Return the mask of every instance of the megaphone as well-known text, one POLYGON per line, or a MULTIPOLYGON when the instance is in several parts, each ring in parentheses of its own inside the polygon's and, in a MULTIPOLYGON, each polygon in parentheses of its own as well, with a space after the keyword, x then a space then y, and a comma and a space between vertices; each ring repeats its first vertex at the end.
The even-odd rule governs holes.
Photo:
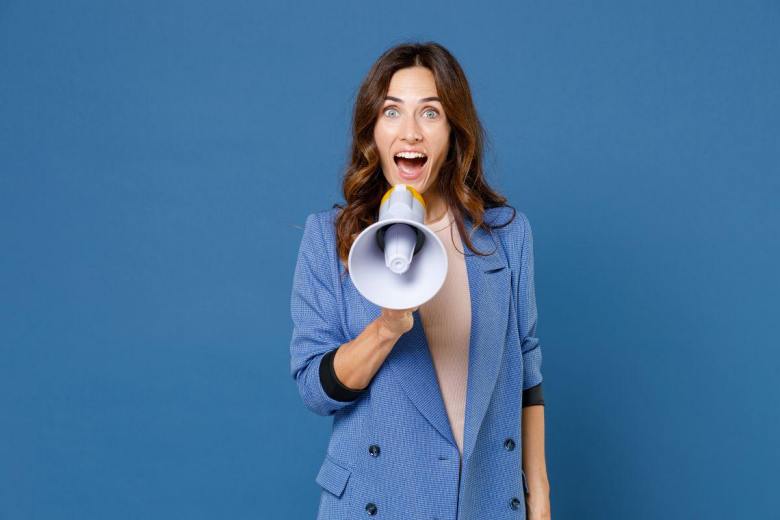
POLYGON ((366 299, 383 308, 400 310, 417 307, 431 299, 441 289, 446 277, 448 266, 447 253, 442 243, 433 231, 424 224, 425 203, 421 195, 411 186, 404 184, 397 184, 387 191, 381 200, 378 221, 361 232, 351 247, 348 258, 348 267, 354 286, 366 299))

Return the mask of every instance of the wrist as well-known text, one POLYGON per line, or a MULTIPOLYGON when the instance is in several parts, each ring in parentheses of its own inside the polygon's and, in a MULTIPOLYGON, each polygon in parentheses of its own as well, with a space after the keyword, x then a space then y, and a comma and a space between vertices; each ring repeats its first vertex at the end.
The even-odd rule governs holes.
POLYGON ((374 328, 374 333, 379 345, 383 347, 391 348, 400 337, 401 335, 388 326, 384 319, 383 315, 381 315, 373 322, 374 328))
POLYGON ((541 488, 537 488, 536 490, 529 488, 529 492, 525 497, 528 514, 535 519, 546 519, 550 518, 550 513, 551 509, 550 504, 549 489, 545 490, 541 488))

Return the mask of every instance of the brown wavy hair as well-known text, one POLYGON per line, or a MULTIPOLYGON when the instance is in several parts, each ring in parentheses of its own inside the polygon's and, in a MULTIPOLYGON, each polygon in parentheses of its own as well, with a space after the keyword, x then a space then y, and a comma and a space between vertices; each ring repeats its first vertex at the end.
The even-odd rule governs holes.
POLYGON ((506 204, 507 199, 492 189, 485 180, 482 158, 486 134, 479 120, 466 77, 459 63, 446 48, 434 42, 400 44, 386 50, 372 66, 359 88, 353 110, 352 127, 352 143, 342 185, 346 205, 333 204, 341 209, 335 221, 338 254, 345 267, 344 275, 348 270, 347 261, 350 248, 360 232, 376 221, 381 198, 391 186, 382 173, 380 157, 373 136, 373 130, 394 73, 401 69, 414 66, 426 66, 433 74, 438 94, 451 127, 448 153, 436 180, 438 192, 451 210, 461 237, 470 250, 481 256, 492 254, 475 251, 470 235, 466 236, 464 226, 464 215, 468 215, 476 228, 481 227, 487 231, 508 225, 515 217, 516 209, 506 204), (513 208, 512 218, 504 224, 492 226, 483 221, 485 209, 497 206, 507 206, 513 208))

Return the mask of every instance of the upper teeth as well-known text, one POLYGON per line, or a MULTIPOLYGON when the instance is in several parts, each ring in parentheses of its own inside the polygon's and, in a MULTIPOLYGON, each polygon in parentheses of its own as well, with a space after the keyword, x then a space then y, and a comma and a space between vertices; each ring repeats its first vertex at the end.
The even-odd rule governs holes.
POLYGON ((426 157, 425 154, 418 152, 400 152, 395 155, 397 157, 401 157, 409 159, 426 157))

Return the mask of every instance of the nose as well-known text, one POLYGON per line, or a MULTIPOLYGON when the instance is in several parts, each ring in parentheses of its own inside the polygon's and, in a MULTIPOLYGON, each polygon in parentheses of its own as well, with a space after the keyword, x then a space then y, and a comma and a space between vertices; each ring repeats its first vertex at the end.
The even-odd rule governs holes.
POLYGON ((403 140, 410 142, 416 142, 422 140, 422 136, 417 123, 416 119, 413 117, 408 117, 401 130, 403 136, 403 140))

